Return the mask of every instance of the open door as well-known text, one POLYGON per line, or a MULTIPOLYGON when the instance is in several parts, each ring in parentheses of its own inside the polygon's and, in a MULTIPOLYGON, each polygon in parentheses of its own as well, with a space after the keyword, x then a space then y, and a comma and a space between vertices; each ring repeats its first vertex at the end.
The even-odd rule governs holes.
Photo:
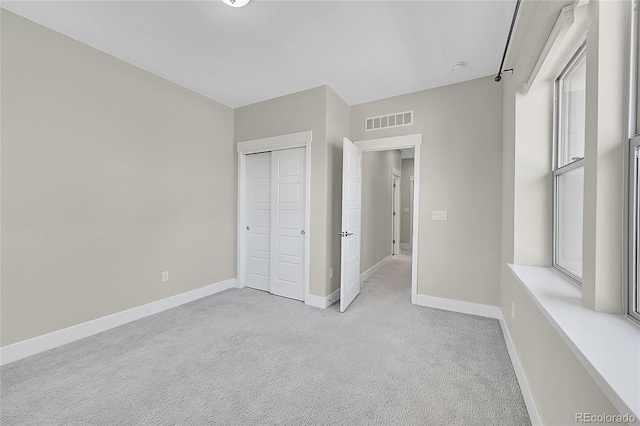
POLYGON ((340 299, 340 311, 344 312, 360 291, 360 265, 361 231, 362 151, 348 139, 344 137, 343 148, 342 223, 341 242, 341 276, 340 299))
POLYGON ((401 253, 400 244, 401 234, 400 230, 401 204, 400 200, 401 196, 401 182, 399 177, 394 170, 392 177, 392 204, 393 202, 392 211, 392 254, 397 255, 401 253))

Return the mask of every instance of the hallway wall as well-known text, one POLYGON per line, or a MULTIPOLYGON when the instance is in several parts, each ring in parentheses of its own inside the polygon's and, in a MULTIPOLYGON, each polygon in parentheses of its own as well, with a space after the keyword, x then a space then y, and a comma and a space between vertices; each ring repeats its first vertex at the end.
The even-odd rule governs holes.
POLYGON ((364 152, 362 162, 362 204, 361 227, 361 274, 392 254, 392 176, 393 168, 400 170, 401 166, 401 153, 397 150, 390 151, 364 152))

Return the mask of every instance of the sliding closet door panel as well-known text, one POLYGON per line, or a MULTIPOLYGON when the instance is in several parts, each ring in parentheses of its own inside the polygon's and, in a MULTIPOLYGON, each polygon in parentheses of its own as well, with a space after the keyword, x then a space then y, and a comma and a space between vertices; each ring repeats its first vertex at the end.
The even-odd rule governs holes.
POLYGON ((247 262, 246 273, 247 281, 245 285, 249 287, 266 291, 270 291, 270 252, 271 248, 270 239, 271 217, 271 153, 246 155, 246 197, 247 203, 246 216, 246 231, 247 262))
POLYGON ((305 170, 306 152, 305 148, 296 148, 272 152, 271 161, 272 176, 271 199, 272 208, 271 229, 271 293, 298 300, 304 300, 304 242, 306 231, 303 227, 305 215, 305 170))

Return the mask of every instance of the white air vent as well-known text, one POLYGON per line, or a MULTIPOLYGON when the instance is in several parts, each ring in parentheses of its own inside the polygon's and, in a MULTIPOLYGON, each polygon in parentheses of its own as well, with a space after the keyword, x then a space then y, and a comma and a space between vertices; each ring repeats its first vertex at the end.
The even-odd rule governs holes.
POLYGON ((369 131, 395 127, 405 126, 413 124, 413 111, 407 111, 387 115, 365 118, 365 131, 369 131))

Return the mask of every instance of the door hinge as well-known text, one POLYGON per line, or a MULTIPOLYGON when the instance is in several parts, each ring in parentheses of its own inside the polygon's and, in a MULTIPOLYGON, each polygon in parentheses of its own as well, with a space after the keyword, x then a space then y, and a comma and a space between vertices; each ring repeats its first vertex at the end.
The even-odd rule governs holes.
POLYGON ((394 217, 396 214, 395 210, 393 213, 394 217))
POLYGON ((397 243, 396 242, 396 240, 393 240, 393 244, 397 243))
POLYGON ((394 188, 396 188, 396 184, 394 182, 393 187, 394 188))

